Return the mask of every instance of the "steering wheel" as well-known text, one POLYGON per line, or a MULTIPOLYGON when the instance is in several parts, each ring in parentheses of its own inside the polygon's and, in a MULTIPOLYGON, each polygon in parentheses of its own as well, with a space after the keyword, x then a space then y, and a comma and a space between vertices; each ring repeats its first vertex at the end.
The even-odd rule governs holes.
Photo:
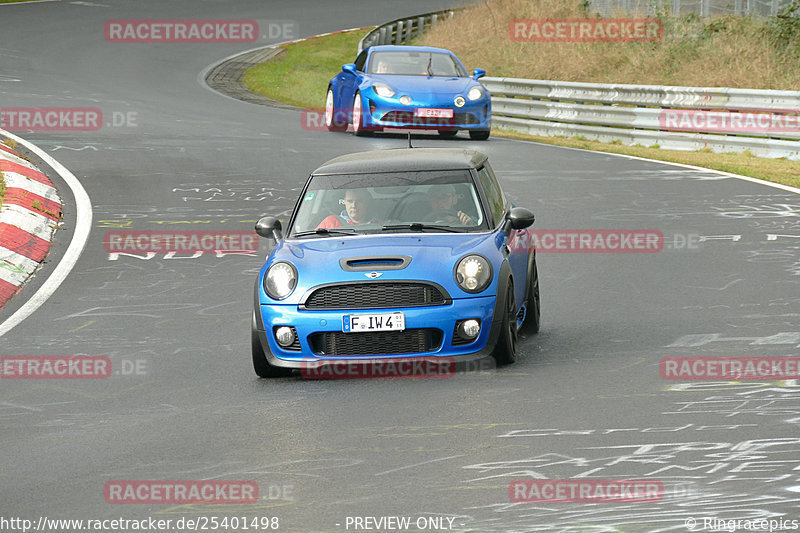
POLYGON ((424 217, 425 221, 442 222, 450 223, 455 222, 460 222, 457 210, 451 210, 438 210, 433 212, 429 214, 424 217))

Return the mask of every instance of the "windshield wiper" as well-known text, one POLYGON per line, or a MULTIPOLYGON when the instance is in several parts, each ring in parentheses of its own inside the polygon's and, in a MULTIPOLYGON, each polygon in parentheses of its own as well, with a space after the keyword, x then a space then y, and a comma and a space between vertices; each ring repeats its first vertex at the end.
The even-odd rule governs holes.
POLYGON ((429 77, 433 77, 433 73, 431 69, 432 63, 432 54, 430 54, 428 64, 426 68, 427 73, 429 77))
POLYGON ((383 230, 406 230, 422 232, 426 230, 430 230, 450 232, 462 232, 464 231, 449 226, 433 225, 418 223, 406 224, 386 225, 381 228, 383 230))
POLYGON ((333 228, 317 228, 317 229, 309 231, 298 232, 293 234, 293 237, 302 237, 312 235, 318 235, 322 236, 333 235, 356 235, 357 233, 352 230, 333 228))

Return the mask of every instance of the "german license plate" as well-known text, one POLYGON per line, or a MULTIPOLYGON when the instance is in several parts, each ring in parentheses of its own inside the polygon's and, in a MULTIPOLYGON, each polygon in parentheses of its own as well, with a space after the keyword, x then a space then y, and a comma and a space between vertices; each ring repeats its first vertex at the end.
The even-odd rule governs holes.
POLYGON ((400 312, 394 312, 390 313, 344 315, 342 321, 342 332, 363 332, 386 331, 400 331, 405 329, 404 313, 400 312))
POLYGON ((414 111, 414 116, 419 117, 442 118, 453 118, 454 114, 453 109, 429 108, 416 108, 414 111))

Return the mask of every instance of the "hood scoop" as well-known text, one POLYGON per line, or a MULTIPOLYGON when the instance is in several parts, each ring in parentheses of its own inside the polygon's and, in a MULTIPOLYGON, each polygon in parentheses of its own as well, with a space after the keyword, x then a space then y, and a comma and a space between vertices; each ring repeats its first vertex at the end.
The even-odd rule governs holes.
POLYGON ((340 259, 339 263, 342 269, 346 271, 368 271, 391 270, 400 270, 405 268, 411 263, 411 256, 397 255, 387 256, 383 255, 381 256, 365 256, 346 258, 340 259))

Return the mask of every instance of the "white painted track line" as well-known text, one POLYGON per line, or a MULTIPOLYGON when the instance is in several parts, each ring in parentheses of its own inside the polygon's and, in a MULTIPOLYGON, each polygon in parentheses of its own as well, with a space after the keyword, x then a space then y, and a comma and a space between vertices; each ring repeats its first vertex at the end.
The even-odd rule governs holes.
POLYGON ((48 278, 30 298, 13 314, 0 324, 0 338, 32 314, 42 305, 46 302, 64 281, 75 265, 87 243, 91 228, 93 214, 91 202, 88 195, 77 178, 65 167, 40 148, 26 140, 0 129, 0 134, 15 141, 37 155, 64 179, 71 190, 76 202, 76 223, 72 239, 65 253, 48 278))

